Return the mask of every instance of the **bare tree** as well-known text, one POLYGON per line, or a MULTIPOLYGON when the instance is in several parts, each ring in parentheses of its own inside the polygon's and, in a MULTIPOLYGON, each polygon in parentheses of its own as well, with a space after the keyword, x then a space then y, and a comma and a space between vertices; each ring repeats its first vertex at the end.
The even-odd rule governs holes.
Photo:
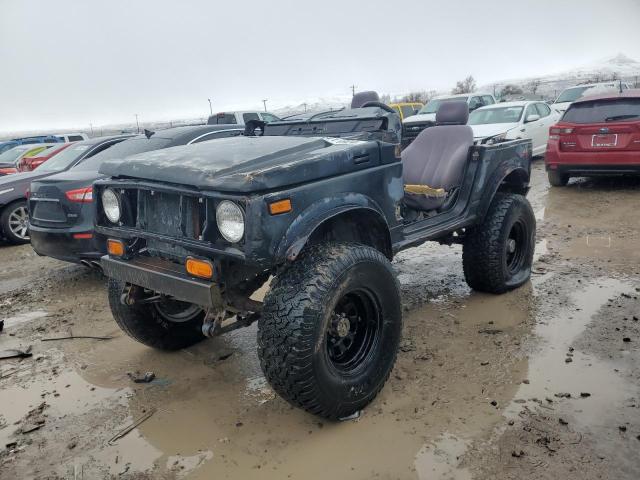
POLYGON ((470 75, 463 80, 456 83, 456 87, 452 90, 451 94, 459 94, 470 93, 476 90, 476 83, 473 77, 470 75))
POLYGON ((380 97, 380 101, 383 103, 387 104, 391 103, 391 98, 390 94, 382 94, 380 97))
POLYGON ((510 84, 506 84, 501 91, 500 96, 504 97, 508 95, 513 95, 522 94, 523 92, 521 88, 516 85, 510 84))
POLYGON ((531 93, 535 95, 541 83, 539 79, 534 79, 527 83, 526 87, 531 93))

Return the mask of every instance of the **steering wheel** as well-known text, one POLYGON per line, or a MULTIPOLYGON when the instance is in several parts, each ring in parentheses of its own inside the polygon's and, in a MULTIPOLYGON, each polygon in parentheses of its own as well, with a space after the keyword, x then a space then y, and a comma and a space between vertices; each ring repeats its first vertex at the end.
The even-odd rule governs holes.
POLYGON ((259 120, 253 119, 245 122, 245 127, 244 136, 263 136, 264 134, 265 126, 266 122, 259 120), (259 130, 260 134, 256 134, 256 130, 259 130))
POLYGON ((363 103, 360 108, 373 107, 377 107, 382 109, 390 113, 398 113, 393 108, 381 102, 377 101, 370 101, 363 103))

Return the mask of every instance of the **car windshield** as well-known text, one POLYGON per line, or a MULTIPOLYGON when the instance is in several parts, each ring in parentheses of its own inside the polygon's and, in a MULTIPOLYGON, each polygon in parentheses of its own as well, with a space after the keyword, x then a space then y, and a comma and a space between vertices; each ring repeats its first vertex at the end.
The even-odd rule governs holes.
POLYGON ((70 166, 79 157, 91 147, 91 145, 81 144, 77 144, 65 149, 51 157, 49 160, 38 167, 39 171, 44 172, 48 171, 51 172, 64 170, 70 166))
POLYGON ((468 124, 471 125, 494 124, 507 123, 515 123, 519 122, 523 111, 523 106, 513 106, 511 107, 490 108, 484 109, 479 109, 472 112, 469 116, 468 124))
POLYGON ((120 159, 143 152, 166 148, 172 141, 172 139, 156 137, 154 136, 148 139, 143 134, 142 136, 129 139, 119 143, 107 149, 100 152, 83 162, 73 168, 74 170, 89 171, 98 171, 100 166, 104 161, 112 159, 120 159))
POLYGON ((438 109, 443 102, 452 101, 460 101, 467 102, 468 97, 464 96, 462 97, 455 97, 435 99, 430 100, 425 106, 421 108, 418 114, 423 114, 436 113, 438 109))
POLYGON ((10 149, 0 154, 0 163, 5 164, 13 163, 23 154, 34 147, 31 145, 20 145, 22 146, 17 146, 10 149))
POLYGON ((609 100, 599 100, 576 103, 572 104, 562 117, 562 121, 566 122, 582 124, 595 123, 607 123, 640 119, 640 98, 621 98, 609 100))
POLYGON ((584 87, 575 87, 564 90, 556 100, 555 103, 573 102, 578 99, 581 98, 586 91, 593 88, 593 86, 586 86, 584 87))

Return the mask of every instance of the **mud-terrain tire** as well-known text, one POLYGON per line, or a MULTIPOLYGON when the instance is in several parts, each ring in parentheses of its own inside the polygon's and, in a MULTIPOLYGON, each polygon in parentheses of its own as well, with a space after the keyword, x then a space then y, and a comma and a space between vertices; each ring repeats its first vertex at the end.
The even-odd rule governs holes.
POLYGON ((291 404, 332 421, 354 414, 370 403, 383 387, 395 363, 402 327, 401 302, 399 284, 389 261, 382 253, 368 246, 349 243, 328 243, 307 248, 297 260, 276 278, 264 301, 263 314, 258 325, 258 353, 264 375, 276 392, 291 404))
POLYGON ((205 313, 202 309, 187 310, 187 304, 180 302, 185 308, 183 318, 179 314, 179 308, 170 313, 156 304, 142 304, 126 305, 121 302, 121 296, 126 283, 113 279, 109 279, 108 286, 108 294, 109 304, 114 318, 119 327, 128 335, 136 341, 153 348, 163 350, 175 350, 188 347, 201 341, 206 338, 202 332, 202 326, 205 313))
POLYGON ((557 187, 561 187, 566 186, 570 178, 567 174, 563 174, 557 171, 549 170, 547 173, 549 182, 551 186, 557 187))
POLYGON ((22 225, 25 215, 28 222, 27 205, 26 200, 19 200, 11 203, 5 207, 0 215, 0 228, 2 235, 8 242, 15 245, 29 243, 30 240, 27 229, 22 225), (20 233, 24 231, 24 235, 20 233))
POLYGON ((530 279, 535 242, 536 220, 530 204, 524 196, 510 193, 497 193, 492 202, 482 224, 468 231, 463 246, 463 269, 467 284, 475 290, 491 293, 501 293, 519 287, 530 279))

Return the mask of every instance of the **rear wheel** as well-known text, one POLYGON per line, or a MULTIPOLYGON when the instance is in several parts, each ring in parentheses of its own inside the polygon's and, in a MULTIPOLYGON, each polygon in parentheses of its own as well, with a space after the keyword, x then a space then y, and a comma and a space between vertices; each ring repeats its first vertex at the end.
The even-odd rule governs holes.
POLYGON ((563 174, 557 171, 550 170, 547 172, 548 176, 549 183, 553 186, 559 187, 566 186, 569 180, 569 176, 567 174, 563 174))
POLYGON ((29 219, 26 201, 20 200, 10 204, 5 207, 0 216, 0 225, 3 235, 10 243, 19 244, 29 243, 30 239, 28 231, 28 225, 29 219))
POLYGON ((475 290, 492 293, 501 293, 520 286, 530 278, 535 242, 536 221, 532 208, 524 196, 516 194, 498 193, 493 200, 483 223, 467 233, 463 248, 463 266, 466 282, 475 290))
POLYGON ((202 332, 202 326, 205 313, 202 308, 189 303, 168 299, 153 303, 126 305, 122 303, 121 298, 125 290, 126 284, 114 279, 109 279, 108 297, 111 310, 115 320, 119 327, 128 335, 139 342, 153 348, 164 350, 175 350, 191 346, 206 338, 202 332))
POLYGON ((389 262, 379 251, 366 246, 354 244, 326 244, 312 247, 304 251, 300 258, 276 279, 265 299, 263 313, 258 328, 258 344, 260 361, 265 376, 276 392, 291 404, 328 419, 338 419, 355 413, 370 403, 383 387, 394 365, 401 334, 402 323, 399 285, 389 262))

